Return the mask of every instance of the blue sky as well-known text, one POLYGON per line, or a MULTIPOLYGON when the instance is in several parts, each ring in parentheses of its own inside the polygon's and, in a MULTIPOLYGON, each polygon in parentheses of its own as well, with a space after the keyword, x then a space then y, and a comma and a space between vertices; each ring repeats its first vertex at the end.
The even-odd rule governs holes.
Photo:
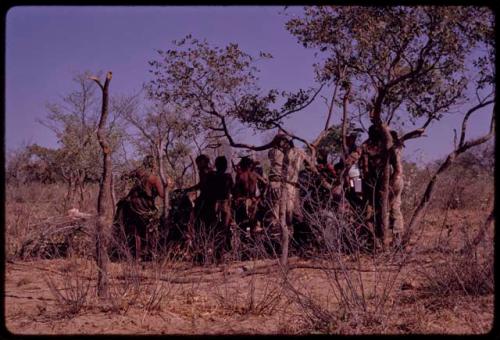
MULTIPOLYGON (((260 84, 263 89, 295 90, 315 86, 313 76, 312 65, 315 60, 313 51, 304 49, 286 30, 284 25, 288 18, 283 13, 284 7, 258 6, 160 7, 35 7, 14 7, 7 13, 6 28, 6 73, 5 142, 7 151, 30 142, 52 147, 56 146, 56 136, 48 129, 35 121, 48 115, 44 104, 56 101, 63 95, 73 90, 74 85, 71 80, 75 74, 86 70, 97 71, 114 71, 110 90, 116 94, 130 94, 138 91, 149 78, 147 61, 155 57, 154 49, 168 49, 172 40, 191 34, 197 38, 205 38, 211 43, 219 45, 235 42, 246 52, 256 56, 259 51, 270 52, 275 58, 260 64, 260 84)), ((452 149, 453 128, 459 128, 462 115, 454 114, 428 128, 427 137, 407 142, 405 156, 412 159, 428 160, 443 156, 452 149)), ((327 107, 319 97, 311 106, 287 122, 287 127, 301 136, 312 139, 319 133, 324 125, 327 107)), ((470 122, 471 136, 478 136, 489 129, 489 109, 478 113, 470 122)), ((296 7, 288 7, 284 13, 300 13, 301 9, 296 7)), ((261 142, 261 137, 254 137, 256 145, 261 142)), ((334 122, 340 121, 335 117, 334 122)))

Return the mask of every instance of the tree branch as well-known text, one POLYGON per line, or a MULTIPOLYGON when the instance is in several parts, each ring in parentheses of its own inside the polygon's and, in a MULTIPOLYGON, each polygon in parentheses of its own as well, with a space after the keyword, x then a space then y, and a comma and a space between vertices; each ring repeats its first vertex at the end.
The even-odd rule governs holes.
POLYGON ((346 92, 343 99, 343 109, 342 130, 342 140, 343 160, 344 158, 344 161, 348 154, 347 139, 346 140, 347 128, 347 105, 350 93, 350 87, 349 87, 346 92))
POLYGON ((292 110, 287 111, 282 114, 275 119, 277 121, 279 121, 284 118, 290 115, 291 114, 302 110, 308 106, 314 101, 316 97, 322 89, 324 85, 325 84, 321 84, 321 85, 317 91, 314 94, 312 98, 304 104, 292 110))
POLYGON ((483 102, 481 103, 480 103, 469 110, 465 115, 462 123, 461 134, 459 144, 459 148, 463 146, 465 142, 465 137, 468 119, 472 114, 481 108, 493 103, 494 99, 483 102))
MULTIPOLYGON (((451 152, 432 177, 428 184, 419 204, 415 210, 403 238, 403 244, 406 245, 409 241, 414 230, 420 222, 424 212, 431 198, 434 191, 435 184, 439 175, 450 167, 459 155, 471 148, 487 141, 493 136, 495 128, 495 116, 496 102, 492 111, 490 126, 490 131, 486 134, 473 140, 459 144, 458 148, 451 152)), ((477 105, 468 111, 464 117, 462 125, 466 130, 466 123, 472 112, 477 112, 477 105)), ((464 130, 462 134, 466 134, 464 130)))

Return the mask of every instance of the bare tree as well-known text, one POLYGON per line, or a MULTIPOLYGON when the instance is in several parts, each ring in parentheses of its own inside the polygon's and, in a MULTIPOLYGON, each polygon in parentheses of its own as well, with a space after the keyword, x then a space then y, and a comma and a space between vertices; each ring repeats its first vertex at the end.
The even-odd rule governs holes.
POLYGON ((102 104, 101 113, 97 133, 98 140, 102 150, 103 158, 103 171, 100 184, 97 206, 98 215, 96 225, 96 259, 98 270, 97 292, 99 297, 107 299, 109 295, 108 286, 108 278, 107 265, 108 261, 107 250, 107 234, 110 228, 112 219, 111 194, 111 174, 112 168, 111 153, 111 149, 108 137, 108 132, 106 127, 106 123, 108 116, 109 94, 108 90, 110 82, 112 78, 112 72, 108 71, 103 85, 98 77, 89 77, 94 80, 102 91, 102 104))

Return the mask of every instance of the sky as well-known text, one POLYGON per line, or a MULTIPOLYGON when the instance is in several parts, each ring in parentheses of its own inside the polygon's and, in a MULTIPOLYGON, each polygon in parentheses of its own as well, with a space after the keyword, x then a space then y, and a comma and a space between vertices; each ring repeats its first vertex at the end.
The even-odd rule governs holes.
MULTIPOLYGON (((300 7, 251 6, 236 6, 140 7, 20 6, 9 9, 6 20, 6 59, 5 146, 7 151, 32 143, 50 147, 57 147, 57 138, 51 130, 36 121, 47 116, 46 103, 57 102, 61 97, 75 89, 72 79, 75 74, 85 71, 113 71, 113 79, 109 88, 112 94, 135 94, 149 78, 148 61, 156 57, 155 49, 170 49, 172 40, 181 38, 188 34, 200 39, 206 38, 209 43, 221 46, 231 42, 237 42, 242 50, 256 56, 262 51, 271 53, 274 58, 259 64, 259 85, 264 89, 276 88, 289 91, 316 86, 313 75, 314 51, 303 48, 284 27, 290 15, 302 13, 300 7)), ((453 149, 453 128, 460 129, 461 114, 452 114, 428 127, 426 137, 408 141, 404 153, 406 159, 428 161, 443 157, 453 149)), ((285 126, 291 131, 309 140, 315 139, 324 126, 328 106, 318 97, 310 106, 287 121, 285 126)), ((470 137, 482 135, 489 130, 490 109, 478 112, 470 121, 470 137)), ((260 145, 264 136, 238 136, 260 145)), ((333 117, 336 124, 340 121, 338 114, 333 117)))

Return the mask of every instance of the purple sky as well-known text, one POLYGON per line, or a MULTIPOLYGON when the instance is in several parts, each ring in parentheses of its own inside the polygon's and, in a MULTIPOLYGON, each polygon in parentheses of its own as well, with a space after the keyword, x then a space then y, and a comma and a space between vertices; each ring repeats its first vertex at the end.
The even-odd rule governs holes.
MULTIPOLYGON (((110 91, 116 94, 128 94, 138 91, 149 76, 147 61, 156 56, 153 49, 168 49, 172 40, 181 38, 190 33, 197 38, 205 38, 211 43, 219 45, 235 42, 245 51, 255 56, 261 51, 270 52, 275 58, 259 64, 261 85, 263 89, 295 90, 315 86, 312 69, 314 51, 304 49, 285 29, 286 16, 282 14, 284 7, 238 7, 15 7, 8 12, 6 27, 6 149, 10 150, 28 142, 53 147, 57 146, 55 134, 34 120, 47 116, 45 103, 57 101, 60 97, 74 89, 72 79, 75 74, 86 70, 97 71, 114 71, 110 91)), ((454 114, 432 125, 427 132, 428 137, 407 142, 405 156, 412 159, 428 160, 443 156, 452 149, 453 128, 458 128, 461 122, 461 115, 454 114)), ((287 127, 299 135, 311 140, 320 132, 324 125, 327 108, 323 101, 318 98, 310 107, 287 122, 287 127)), ((470 136, 478 136, 488 130, 490 108, 477 114, 470 122, 470 136)), ((289 7, 285 13, 300 13, 301 8, 289 7)), ((260 145, 261 137, 255 137, 254 143, 260 145)), ((334 122, 340 121, 336 116, 334 122)))

